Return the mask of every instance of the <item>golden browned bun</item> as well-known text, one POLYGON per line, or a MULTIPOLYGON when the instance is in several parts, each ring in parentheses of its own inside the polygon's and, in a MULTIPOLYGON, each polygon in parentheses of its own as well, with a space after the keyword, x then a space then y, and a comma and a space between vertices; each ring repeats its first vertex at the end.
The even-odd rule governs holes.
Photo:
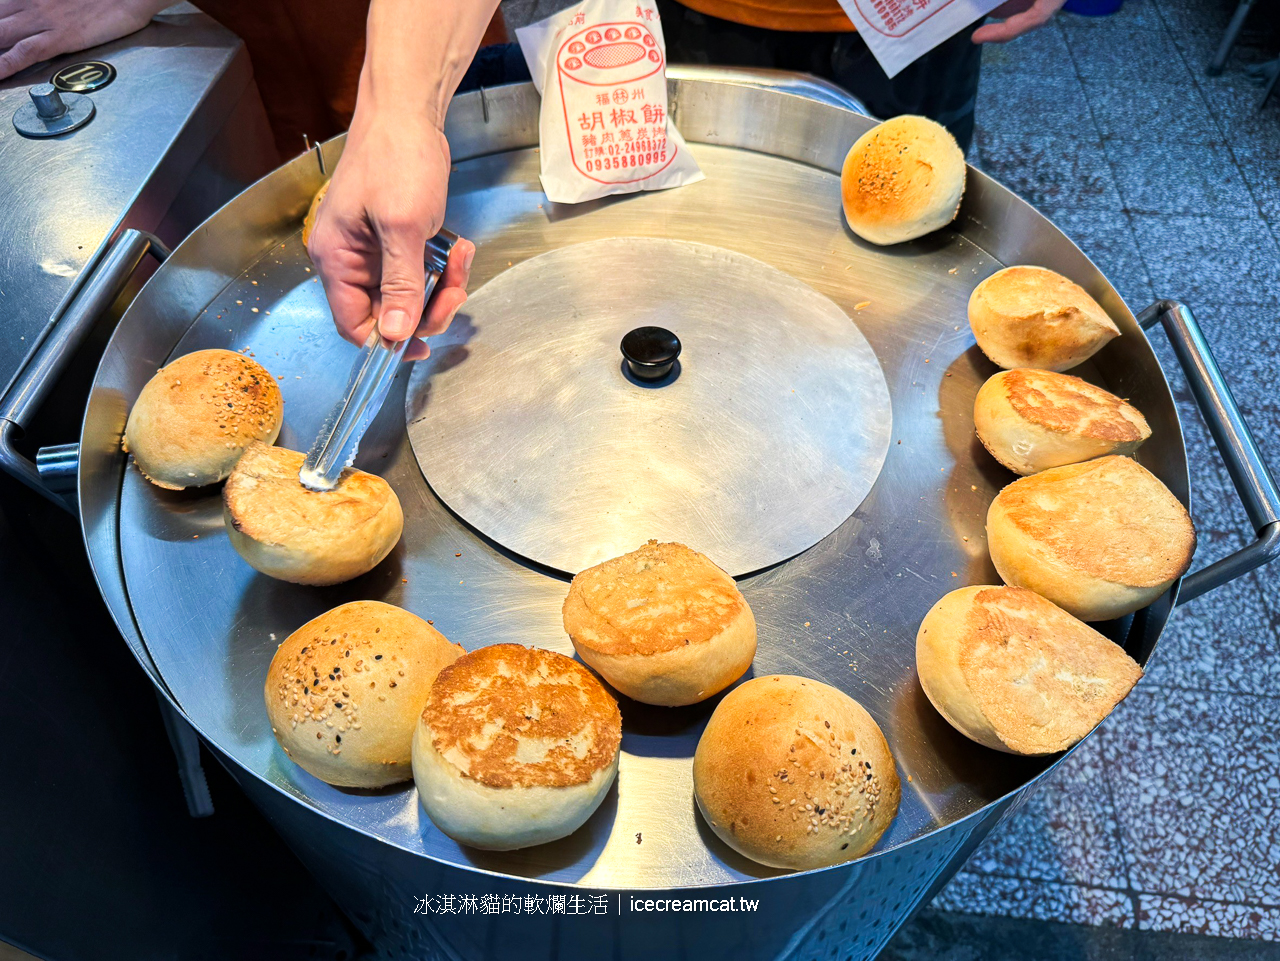
POLYGON ((281 428, 283 401, 279 386, 266 369, 250 358, 228 350, 208 349, 184 355, 160 370, 141 391, 129 415, 122 443, 125 451, 131 455, 144 477, 161 488, 176 490, 216 483, 226 478, 248 444, 257 441, 274 442, 281 428))
POLYGON ((972 292, 968 306, 969 321, 979 347, 995 364, 1007 369, 1030 367, 1058 371, 1075 367, 1121 333, 1106 312, 1083 288, 1054 271, 1032 266, 1014 266, 1000 270, 980 283, 972 292))
POLYGON ((887 120, 861 136, 851 148, 842 166, 841 183, 844 214, 851 229, 864 240, 880 245, 890 245, 921 237, 950 223, 955 218, 965 188, 966 166, 964 156, 951 133, 938 123, 922 116, 904 115, 887 120))
POLYGON ((305 770, 328 783, 344 787, 375 788, 412 778, 411 747, 416 724, 438 672, 463 654, 462 646, 453 644, 422 619, 395 606, 375 601, 356 601, 335 608, 301 626, 279 646, 269 667, 264 693, 272 731, 285 753, 305 770))
POLYGON ((602 801, 617 773, 622 721, 617 704, 590 672, 569 657, 550 651, 500 643, 473 651, 440 672, 422 711, 413 739, 413 773, 423 808, 441 831, 460 843, 491 850, 510 850, 548 842, 569 835, 586 821, 602 801))
POLYGON ((621 693, 644 703, 669 706, 693 704, 719 692, 743 675, 753 660, 757 641, 755 618, 732 578, 705 557, 682 544, 651 541, 639 549, 583 571, 574 578, 563 606, 563 624, 581 658, 621 693))
POLYGON ((831 686, 796 676, 774 675, 751 679, 727 695, 711 716, 694 756, 694 792, 700 811, 719 838, 744 856, 773 867, 801 870, 823 867, 856 858, 871 848, 893 821, 900 799, 900 781, 887 742, 875 721, 855 700, 831 686))
POLYGON ((319 208, 329 188, 331 181, 327 179, 316 193, 304 218, 301 237, 304 248, 308 245, 315 223, 319 208))
POLYGON ((984 384, 975 398, 974 418, 978 436, 989 452, 1004 466, 1019 474, 1025 475, 1110 454, 1132 454, 1152 433, 1143 415, 1125 400, 1071 375, 1036 369, 1016 369, 997 373, 984 384))
POLYGON ((995 568, 1007 584, 1031 589, 1084 621, 1100 621, 1128 614, 1153 602, 1188 568, 1196 545, 1195 530, 1185 508, 1160 480, 1130 458, 1112 455, 1078 464, 1050 469, 1011 483, 994 498, 987 515, 988 548, 995 568))
POLYGON ((974 586, 947 593, 926 615, 917 634, 916 658, 921 687, 940 714, 962 734, 987 747, 1015 754, 1040 755, 1063 751, 1083 738, 1128 694, 1143 672, 1116 644, 1034 592, 1016 587, 974 586))
POLYGON ((236 551, 256 570, 281 580, 310 585, 329 585, 347 581, 372 569, 388 555, 402 534, 403 515, 396 493, 384 479, 350 467, 343 471, 334 490, 319 492, 305 488, 297 478, 304 454, 255 442, 245 451, 223 488, 224 517, 229 538, 236 551))

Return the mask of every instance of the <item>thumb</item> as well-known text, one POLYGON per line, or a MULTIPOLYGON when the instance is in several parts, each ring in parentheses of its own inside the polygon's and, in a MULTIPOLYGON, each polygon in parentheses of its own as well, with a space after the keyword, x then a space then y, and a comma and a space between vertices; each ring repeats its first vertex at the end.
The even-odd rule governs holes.
POLYGON ((417 327, 424 308, 425 269, 424 262, 426 235, 415 231, 412 235, 401 233, 383 240, 381 288, 381 310, 379 317, 379 332, 391 341, 401 341, 411 336, 417 327))

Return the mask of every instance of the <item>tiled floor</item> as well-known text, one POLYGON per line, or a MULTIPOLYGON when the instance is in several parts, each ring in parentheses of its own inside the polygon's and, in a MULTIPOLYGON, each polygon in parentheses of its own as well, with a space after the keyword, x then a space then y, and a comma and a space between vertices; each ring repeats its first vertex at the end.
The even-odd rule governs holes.
MULTIPOLYGON (((1234 0, 1128 0, 1120 15, 1094 20, 1064 14, 1040 34, 986 53, 973 161, 1038 205, 1096 260, 1136 311, 1156 296, 1184 299, 1200 320, 1270 463, 1280 463, 1280 405, 1275 368, 1280 332, 1280 97, 1259 114, 1253 109, 1261 91, 1243 75, 1243 66, 1280 54, 1280 32, 1266 29, 1276 12, 1261 5, 1222 77, 1208 78, 1203 70, 1234 7, 1234 0)), ((1014 818, 991 836, 933 905, 941 910, 1280 941, 1280 570, 1257 572, 1176 612, 1144 681, 1107 724, 1014 818)), ((1248 524, 1180 375, 1174 377, 1192 461, 1194 512, 1201 537, 1197 566, 1244 545, 1248 524)), ((1169 371, 1173 356, 1164 342, 1156 347, 1169 371)))

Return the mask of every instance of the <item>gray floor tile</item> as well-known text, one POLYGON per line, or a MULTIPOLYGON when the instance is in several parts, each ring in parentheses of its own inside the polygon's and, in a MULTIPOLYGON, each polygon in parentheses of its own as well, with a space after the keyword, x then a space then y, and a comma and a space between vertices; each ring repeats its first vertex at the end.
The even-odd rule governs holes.
POLYGON ((1051 773, 1024 805, 993 831, 964 866, 969 874, 1007 876, 1121 889, 1127 887, 1125 867, 1119 851, 1117 825, 1106 783, 1101 742, 1107 731, 1101 729, 1051 773))
POLYGON ((1133 902, 1127 893, 1112 890, 1023 879, 973 874, 963 871, 955 876, 931 904, 938 910, 972 914, 992 914, 1031 919, 1059 921, 1069 923, 1133 927, 1135 923, 1133 902))
POLYGON ((1054 20, 1041 29, 1030 32, 1007 44, 988 44, 983 49, 982 70, 984 79, 999 73, 1013 73, 1021 77, 1039 76, 1076 78, 1076 69, 1059 24, 1054 20))
POLYGON ((1185 83, 1088 81, 1083 86, 1101 136, 1105 139, 1144 142, 1151 150, 1160 150, 1165 143, 1217 144, 1223 142, 1223 135, 1197 86, 1185 83))
POLYGON ((1273 97, 1261 112, 1257 107, 1263 91, 1259 86, 1236 71, 1218 78, 1198 77, 1197 87, 1225 135, 1232 143, 1246 141, 1251 145, 1259 147, 1271 146, 1280 148, 1280 100, 1273 97))
POLYGON ((1094 261, 1134 311, 1140 310, 1154 299, 1151 283, 1127 216, 1119 210, 1080 209, 1045 205, 1040 209, 1094 261))
POLYGON ((1280 941, 1280 908, 1254 905, 1144 895, 1139 895, 1138 922, 1139 928, 1206 935, 1218 937, 1226 935, 1265 941, 1280 941))
POLYGON ((975 140, 979 147, 982 169, 1034 205, 1059 208, 1096 209, 1118 212, 1122 205, 1100 142, 1089 142, 1061 136, 1017 134, 1006 133, 1001 124, 996 130, 984 127, 980 118, 975 140))
POLYGON ((1049 77, 1020 74, 996 73, 983 76, 980 81, 976 109, 976 119, 978 127, 996 127, 1004 134, 1058 135, 1075 139, 1097 140, 1094 123, 1081 83, 1076 77, 1049 77))
POLYGON ((1280 144, 1255 145, 1246 139, 1232 144, 1231 150, 1237 165, 1262 216, 1273 224, 1280 223, 1280 144))
POLYGON ((1064 23, 1063 29, 1080 77, 1085 80, 1165 82, 1182 83, 1189 82, 1191 77, 1173 40, 1161 25, 1149 25, 1139 30, 1125 28, 1122 24, 1102 21, 1095 25, 1082 24, 1079 17, 1064 23))
POLYGON ((1154 143, 1135 143, 1109 140, 1104 146, 1125 207, 1134 214, 1194 214, 1211 210, 1215 216, 1248 218, 1258 215, 1258 208, 1244 180, 1236 166, 1234 156, 1226 146, 1172 142, 1154 143))
POLYGON ((1135 214, 1131 218, 1139 248, 1157 296, 1180 299, 1191 304, 1206 302, 1268 302, 1280 287, 1280 249, 1262 218, 1233 220, 1206 216, 1172 216, 1135 214))
POLYGON ((1196 688, 1214 691, 1280 697, 1280 660, 1274 656, 1276 625, 1262 598, 1263 587, 1256 574, 1250 574, 1176 609, 1149 665, 1145 683, 1184 688, 1196 688))
MULTIPOLYGON (((1207 68, 1221 42, 1224 30, 1199 31, 1189 30, 1174 34, 1174 41, 1192 74, 1199 79, 1208 79, 1207 68)), ((1243 38, 1234 45, 1225 63, 1222 77, 1238 76, 1245 67, 1272 59, 1275 55, 1275 46, 1270 42, 1257 45, 1248 41, 1257 37, 1255 32, 1252 38, 1243 38)), ((1266 20, 1265 4, 1256 4, 1254 23, 1266 20)))
POLYGON ((1237 0, 1154 0, 1166 26, 1171 34, 1202 33, 1222 35, 1237 5, 1237 0))
POLYGON ((1173 896, 1280 906, 1280 875, 1275 871, 1280 845, 1280 700, 1142 684, 1122 703, 1109 723, 1104 749, 1129 876, 1135 890, 1173 896))

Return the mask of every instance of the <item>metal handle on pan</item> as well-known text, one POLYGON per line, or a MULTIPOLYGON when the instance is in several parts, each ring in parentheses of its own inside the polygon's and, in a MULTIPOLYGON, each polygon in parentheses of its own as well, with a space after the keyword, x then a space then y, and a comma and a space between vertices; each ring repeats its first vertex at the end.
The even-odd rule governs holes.
POLYGON ((1257 534, 1257 539, 1246 547, 1184 578, 1177 602, 1182 604, 1226 583, 1280 556, 1280 493, 1202 332, 1188 307, 1177 301, 1161 300, 1146 308, 1137 319, 1144 330, 1160 322, 1186 375, 1190 388, 1257 534))
POLYGON ((0 467, 30 487, 66 509, 74 512, 74 500, 64 496, 73 487, 78 451, 75 444, 42 449, 34 462, 15 449, 14 442, 38 410, 71 358, 100 318, 120 294, 147 252, 162 261, 170 254, 164 244, 152 234, 128 228, 115 241, 82 283, 69 305, 47 333, 0 403, 0 467))

